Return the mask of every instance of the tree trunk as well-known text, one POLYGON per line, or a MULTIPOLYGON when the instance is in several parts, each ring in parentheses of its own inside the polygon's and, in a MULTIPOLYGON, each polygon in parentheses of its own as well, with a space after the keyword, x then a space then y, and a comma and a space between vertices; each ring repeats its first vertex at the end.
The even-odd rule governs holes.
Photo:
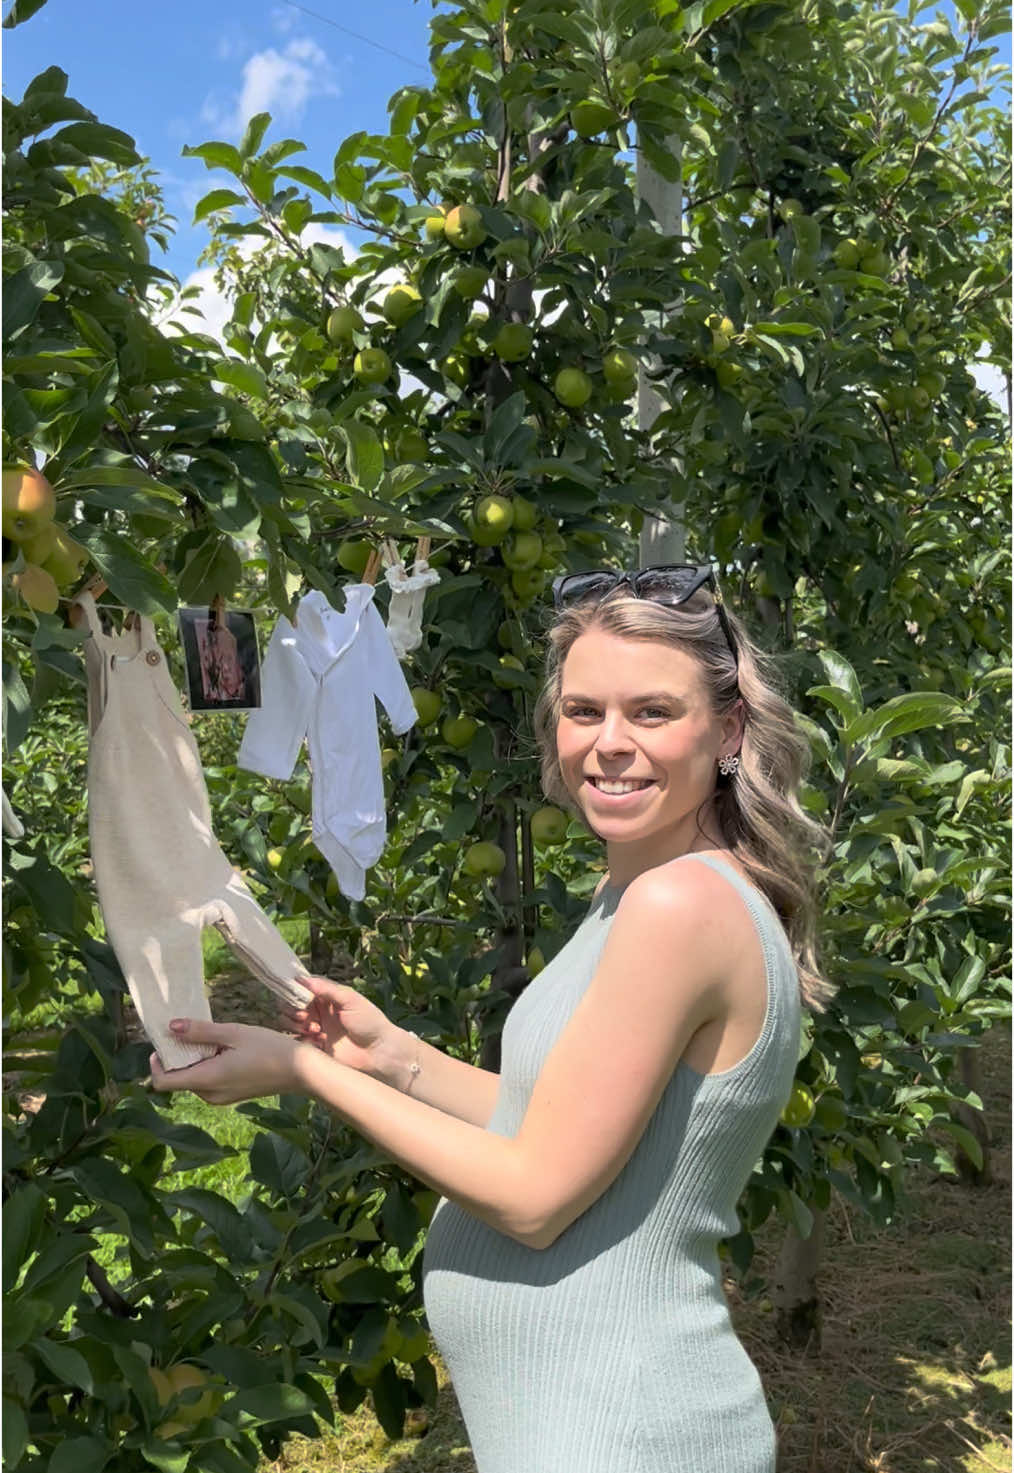
MULTIPOLYGON (((990 1185, 993 1179, 989 1153, 990 1139, 988 1126, 983 1112, 967 1103, 959 1102, 953 1108, 954 1118, 974 1135, 978 1141, 982 1152, 982 1166, 978 1166, 964 1150, 959 1147, 955 1157, 960 1179, 967 1185, 982 1187, 990 1185)), ((960 1077, 964 1085, 982 1098, 981 1050, 978 1046, 960 1048, 957 1052, 957 1060, 960 1077)))
MULTIPOLYGON (((638 150, 636 168, 638 198, 649 207, 663 235, 679 238, 682 231, 682 179, 667 180, 648 163, 642 151, 638 150)), ((685 558, 685 531, 682 519, 682 503, 673 507, 673 518, 645 515, 639 538, 639 567, 683 562, 685 558)), ((637 404, 638 428, 649 432, 658 416, 667 406, 647 376, 645 363, 640 363, 638 373, 637 404)), ((668 141, 674 158, 679 159, 680 141, 674 137, 668 141)), ((674 302, 664 309, 665 316, 677 309, 674 302)))
POLYGON ((786 1230, 776 1267, 773 1297, 776 1313, 775 1323, 779 1338, 792 1350, 816 1355, 821 1349, 822 1309, 817 1280, 824 1243, 825 1213, 814 1208, 811 1235, 804 1240, 790 1227, 786 1230))

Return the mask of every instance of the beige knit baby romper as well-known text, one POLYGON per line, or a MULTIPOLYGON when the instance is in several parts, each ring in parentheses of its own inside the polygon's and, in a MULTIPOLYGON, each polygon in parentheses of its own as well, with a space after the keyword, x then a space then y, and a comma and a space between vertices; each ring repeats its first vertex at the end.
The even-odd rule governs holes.
POLYGON ((260 908, 213 836, 209 801, 197 746, 149 619, 140 618, 132 631, 109 637, 103 632, 92 596, 83 593, 77 597, 92 637, 85 641, 91 743, 88 768, 90 841, 94 876, 108 934, 146 1032, 166 1069, 182 1068, 212 1054, 212 1046, 180 1043, 167 1028, 173 1017, 211 1018, 204 987, 201 932, 214 925, 244 964, 277 995, 292 1005, 304 1006, 313 996, 299 981, 309 973, 260 908))

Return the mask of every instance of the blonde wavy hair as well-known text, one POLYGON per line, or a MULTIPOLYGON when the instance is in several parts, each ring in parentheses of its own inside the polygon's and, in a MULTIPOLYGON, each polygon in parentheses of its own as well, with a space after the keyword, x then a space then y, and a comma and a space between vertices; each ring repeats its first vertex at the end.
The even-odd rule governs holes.
POLYGON ((750 639, 742 623, 723 605, 736 647, 734 658, 710 593, 703 589, 676 608, 645 598, 635 598, 619 588, 603 597, 576 602, 553 615, 546 631, 546 678, 534 708, 533 725, 541 763, 541 786, 546 799, 588 822, 563 782, 555 739, 561 711, 562 675, 567 654, 579 636, 594 629, 622 638, 657 642, 688 653, 699 665, 716 715, 721 716, 742 701, 744 722, 739 769, 733 778, 717 777, 713 806, 723 838, 746 874, 772 904, 787 934, 797 967, 803 1005, 821 1012, 835 990, 820 972, 816 946, 817 915, 816 874, 827 845, 825 830, 801 809, 798 790, 808 767, 809 745, 796 725, 791 707, 778 691, 771 661, 750 639))

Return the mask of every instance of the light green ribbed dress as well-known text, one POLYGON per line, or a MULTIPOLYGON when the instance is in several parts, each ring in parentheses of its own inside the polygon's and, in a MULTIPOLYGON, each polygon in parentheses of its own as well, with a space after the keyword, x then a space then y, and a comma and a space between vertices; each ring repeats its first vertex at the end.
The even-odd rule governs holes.
MULTIPOLYGON (((738 1231, 736 1204, 790 1093, 798 1053, 800 1010, 797 973, 783 930, 765 899, 726 862, 698 854, 675 863, 708 863, 730 882, 729 905, 746 902, 764 949, 768 999, 761 1034, 745 1059, 727 1071, 705 1076, 679 1063, 636 1148, 611 1187, 544 1251, 525 1247, 442 1198, 432 1221, 424 1254, 424 1298, 430 1328, 451 1376, 480 1473, 775 1473, 775 1437, 759 1377, 733 1330, 721 1282, 717 1243, 738 1231)), ((489 1130, 510 1138, 518 1132, 539 1071, 595 972, 622 890, 606 885, 567 945, 532 982, 509 1013, 503 1033, 501 1081, 489 1130)))

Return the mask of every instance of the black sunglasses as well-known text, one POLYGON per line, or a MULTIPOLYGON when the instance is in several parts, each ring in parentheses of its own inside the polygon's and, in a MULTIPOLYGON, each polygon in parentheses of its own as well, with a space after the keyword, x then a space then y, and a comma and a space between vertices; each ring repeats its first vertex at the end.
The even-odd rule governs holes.
POLYGON ((552 584, 555 608, 559 609, 586 599, 601 598, 620 586, 626 586, 633 597, 648 599, 675 607, 681 606, 703 587, 709 587, 718 617, 734 659, 738 666, 738 654, 714 571, 711 565, 678 564, 654 566, 634 571, 599 569, 567 574, 555 578, 552 584))

